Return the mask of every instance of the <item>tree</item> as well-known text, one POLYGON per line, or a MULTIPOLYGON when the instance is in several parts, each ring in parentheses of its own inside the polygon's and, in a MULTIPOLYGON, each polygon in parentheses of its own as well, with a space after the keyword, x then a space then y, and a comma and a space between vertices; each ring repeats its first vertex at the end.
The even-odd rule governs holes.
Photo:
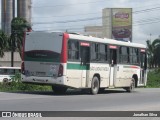
POLYGON ((158 38, 159 39, 155 39, 152 44, 153 44, 154 48, 154 58, 155 66, 158 67, 156 66, 160 67, 160 56, 159 51, 160 53, 160 39, 158 38))
POLYGON ((17 50, 19 53, 21 58, 22 45, 23 43, 24 33, 30 29, 31 29, 31 25, 23 18, 17 17, 18 18, 13 18, 11 22, 11 35, 9 40, 9 44, 11 51, 15 52, 13 51, 17 50))
POLYGON ((4 56, 4 52, 7 50, 8 46, 8 37, 1 29, 0 32, 0 57, 3 57, 4 56))
POLYGON ((149 66, 150 68, 157 67, 157 66, 160 67, 160 57, 159 53, 160 49, 160 39, 158 39, 160 38, 156 39, 152 42, 149 40, 146 41, 147 45, 148 58, 149 66))

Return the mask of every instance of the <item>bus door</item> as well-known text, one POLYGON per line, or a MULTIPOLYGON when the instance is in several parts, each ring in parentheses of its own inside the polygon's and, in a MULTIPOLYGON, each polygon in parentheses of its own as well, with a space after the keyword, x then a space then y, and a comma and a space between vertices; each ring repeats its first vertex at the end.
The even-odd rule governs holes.
POLYGON ((114 87, 114 81, 116 80, 117 68, 117 46, 111 45, 109 47, 110 61, 110 68, 109 81, 109 87, 114 87))
POLYGON ((141 85, 145 85, 146 83, 146 81, 147 77, 146 79, 147 71, 147 56, 145 50, 146 49, 141 49, 140 54, 140 64, 141 68, 140 75, 140 79, 139 84, 141 85))
POLYGON ((81 42, 80 50, 81 60, 81 68, 82 72, 81 79, 81 87, 87 87, 88 86, 89 76, 90 61, 90 44, 85 42, 81 42))

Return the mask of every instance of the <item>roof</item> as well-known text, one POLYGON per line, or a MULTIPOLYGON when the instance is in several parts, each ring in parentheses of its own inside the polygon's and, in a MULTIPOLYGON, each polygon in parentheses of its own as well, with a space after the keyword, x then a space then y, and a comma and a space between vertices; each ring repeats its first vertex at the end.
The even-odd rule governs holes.
POLYGON ((103 38, 105 39, 101 38, 98 38, 90 36, 77 35, 73 34, 69 34, 69 38, 74 39, 76 39, 84 41, 96 42, 100 43, 104 43, 114 45, 131 46, 130 47, 147 48, 146 47, 146 46, 142 44, 129 42, 125 42, 111 39, 103 38))

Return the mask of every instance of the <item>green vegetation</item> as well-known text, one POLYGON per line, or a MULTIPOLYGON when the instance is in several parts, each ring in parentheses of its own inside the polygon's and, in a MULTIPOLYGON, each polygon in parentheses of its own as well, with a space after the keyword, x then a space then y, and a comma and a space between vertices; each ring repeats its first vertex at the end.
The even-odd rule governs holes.
POLYGON ((155 70, 151 71, 148 73, 148 76, 147 87, 152 88, 160 88, 160 69, 155 70))
POLYGON ((160 49, 160 38, 155 39, 152 43, 150 40, 148 40, 146 41, 147 45, 147 49, 148 59, 149 68, 158 68, 156 67, 160 68, 160 57, 159 53, 160 49))
POLYGON ((19 53, 21 58, 22 49, 22 46, 23 42, 24 34, 26 31, 30 31, 31 30, 31 26, 24 18, 18 17, 17 18, 13 18, 11 22, 11 35, 9 40, 8 41, 10 50, 15 51, 16 49, 19 53))
POLYGON ((37 85, 29 84, 25 84, 20 81, 20 74, 16 74, 14 78, 13 76, 13 81, 8 83, 0 83, 0 91, 13 91, 11 92, 16 91, 51 91, 51 89, 52 91, 51 86, 37 85))
POLYGON ((8 47, 8 37, 1 29, 0 31, 0 57, 3 57, 4 55, 4 53, 8 47))

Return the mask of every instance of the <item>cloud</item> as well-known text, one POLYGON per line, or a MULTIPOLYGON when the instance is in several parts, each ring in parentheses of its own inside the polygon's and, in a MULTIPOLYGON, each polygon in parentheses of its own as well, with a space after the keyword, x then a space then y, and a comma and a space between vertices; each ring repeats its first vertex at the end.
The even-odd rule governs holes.
POLYGON ((88 18, 101 17, 102 15, 102 9, 107 8, 132 8, 133 10, 133 37, 133 41, 143 43, 148 39, 150 34, 152 34, 152 39, 156 39, 160 34, 159 32, 160 30, 159 24, 160 22, 160 14, 159 16, 160 8, 160 2, 157 0, 147 0, 149 1, 143 0, 87 0, 83 1, 77 0, 32 0, 32 17, 33 29, 38 30, 66 30, 79 31, 83 31, 83 27, 89 25, 101 25, 102 21, 101 19, 84 21, 77 22, 55 23, 53 22, 55 21, 61 21, 76 20, 88 18), (51 24, 36 24, 39 22, 46 22, 44 23, 52 22, 54 23, 51 24), (137 11, 142 11, 139 13, 134 13, 137 11), (152 9, 150 10, 146 11, 148 10, 146 9, 152 9), (156 23, 151 23, 153 22, 158 22, 156 23), (73 28, 77 28, 78 29, 73 29, 73 28))

